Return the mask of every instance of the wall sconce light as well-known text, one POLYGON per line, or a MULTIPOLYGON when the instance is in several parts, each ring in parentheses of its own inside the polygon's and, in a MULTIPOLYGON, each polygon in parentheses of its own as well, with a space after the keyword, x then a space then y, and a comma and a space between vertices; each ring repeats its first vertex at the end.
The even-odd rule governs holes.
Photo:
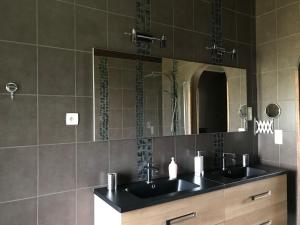
POLYGON ((232 60, 234 60, 236 57, 237 53, 236 49, 231 49, 233 50, 229 51, 222 47, 220 47, 215 44, 211 45, 213 46, 207 47, 205 48, 210 51, 212 55, 217 55, 224 56, 222 55, 228 54, 230 55, 232 60))
POLYGON ((130 36, 130 39, 132 43, 136 44, 138 42, 154 43, 156 41, 158 41, 160 44, 160 48, 166 48, 167 37, 164 34, 160 37, 154 37, 151 35, 138 32, 137 32, 135 28, 132 28, 131 32, 130 33, 126 32, 123 34, 130 36))

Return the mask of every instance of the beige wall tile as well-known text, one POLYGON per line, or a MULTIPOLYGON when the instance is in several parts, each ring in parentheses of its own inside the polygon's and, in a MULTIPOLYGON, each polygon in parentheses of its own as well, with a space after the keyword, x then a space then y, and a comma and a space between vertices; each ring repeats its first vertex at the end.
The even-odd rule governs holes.
POLYGON ((277 51, 276 42, 273 42, 266 44, 257 48, 257 72, 263 73, 264 72, 275 70, 277 69, 277 51))
POLYGON ((299 6, 300 2, 293 4, 286 7, 278 10, 277 25, 278 37, 282 37, 297 33, 299 33, 300 31, 300 8, 299 6))
POLYGON ((277 12, 273 11, 271 13, 265 14, 261 16, 257 17, 256 22, 256 42, 258 45, 262 43, 271 41, 275 39, 276 39, 276 13, 277 12))

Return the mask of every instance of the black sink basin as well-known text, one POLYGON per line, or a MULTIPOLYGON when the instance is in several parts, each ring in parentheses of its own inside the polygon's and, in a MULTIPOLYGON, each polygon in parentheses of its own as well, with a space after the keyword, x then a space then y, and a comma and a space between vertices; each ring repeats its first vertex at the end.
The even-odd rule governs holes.
POLYGON ((131 193, 140 198, 147 198, 174 193, 178 193, 179 192, 192 190, 195 188, 199 187, 199 186, 193 183, 180 179, 171 180, 163 179, 159 179, 161 180, 157 180, 152 183, 148 184, 145 182, 139 182, 129 185, 125 190, 130 193, 131 193))
POLYGON ((226 171, 221 171, 221 175, 225 177, 238 179, 239 178, 246 178, 259 176, 264 174, 267 172, 264 170, 258 169, 250 167, 232 167, 225 170, 226 171))

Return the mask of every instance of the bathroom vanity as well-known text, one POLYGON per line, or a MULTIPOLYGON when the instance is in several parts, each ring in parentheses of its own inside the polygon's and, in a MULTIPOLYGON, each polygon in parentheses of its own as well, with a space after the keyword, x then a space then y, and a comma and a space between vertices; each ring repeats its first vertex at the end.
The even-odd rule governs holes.
MULTIPOLYGON (((265 173, 247 177, 239 178, 226 177, 222 175, 208 174, 203 178, 194 177, 193 175, 188 175, 180 177, 177 182, 179 187, 178 192, 174 191, 170 193, 157 192, 157 196, 142 195, 138 195, 134 188, 143 188, 145 194, 147 191, 140 182, 133 184, 123 186, 114 192, 110 192, 105 188, 95 189, 94 193, 95 213, 95 225, 170 225, 174 224, 195 225, 270 225, 287 225, 287 202, 286 171, 270 167, 263 167, 265 173), (187 185, 183 181, 196 185, 196 186, 189 189, 187 185), (184 191, 179 189, 186 186, 184 191)), ((153 183, 153 189, 157 185, 161 185, 162 189, 166 180, 160 180, 153 183)), ((173 184, 171 184, 169 190, 173 184)))

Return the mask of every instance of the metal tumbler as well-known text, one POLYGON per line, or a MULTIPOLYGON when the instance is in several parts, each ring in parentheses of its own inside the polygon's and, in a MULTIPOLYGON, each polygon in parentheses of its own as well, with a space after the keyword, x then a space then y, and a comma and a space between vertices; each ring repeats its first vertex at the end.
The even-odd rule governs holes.
POLYGON ((117 190, 117 173, 108 173, 107 175, 108 181, 108 185, 107 187, 109 191, 113 191, 117 190))
POLYGON ((243 154, 243 167, 248 167, 249 165, 249 154, 243 154))

